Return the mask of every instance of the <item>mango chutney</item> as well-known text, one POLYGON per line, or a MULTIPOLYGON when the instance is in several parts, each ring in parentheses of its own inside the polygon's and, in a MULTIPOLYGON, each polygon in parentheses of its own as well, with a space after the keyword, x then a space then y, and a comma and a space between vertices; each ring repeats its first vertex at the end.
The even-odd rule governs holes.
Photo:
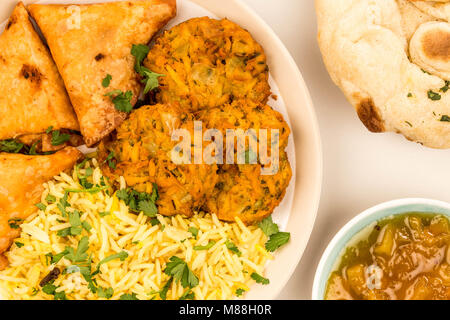
POLYGON ((326 300, 450 300, 450 223, 448 218, 442 215, 417 213, 409 213, 391 217, 380 221, 362 237, 346 248, 337 268, 332 272, 328 281, 325 297, 326 300))

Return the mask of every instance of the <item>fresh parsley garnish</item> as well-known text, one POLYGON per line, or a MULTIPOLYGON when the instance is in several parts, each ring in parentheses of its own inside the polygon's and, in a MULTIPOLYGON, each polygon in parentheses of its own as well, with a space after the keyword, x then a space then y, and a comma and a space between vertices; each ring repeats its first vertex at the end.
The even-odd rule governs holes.
POLYGON ((236 289, 235 293, 237 297, 238 297, 242 296, 245 292, 247 290, 241 289, 243 288, 240 288, 236 289))
POLYGON ((96 271, 92 274, 95 275, 101 272, 100 269, 101 265, 109 262, 116 259, 120 259, 120 261, 124 261, 128 256, 128 253, 124 251, 121 251, 121 252, 109 256, 100 261, 97 266, 96 271))
POLYGON ((191 271, 186 262, 176 256, 172 256, 166 266, 164 273, 168 275, 173 277, 176 282, 181 282, 184 289, 188 287, 192 288, 198 285, 199 281, 195 274, 191 271))
POLYGON ((212 240, 210 240, 207 245, 201 246, 194 246, 193 249, 199 251, 204 250, 208 250, 216 244, 216 242, 212 240))
POLYGON ((270 283, 269 279, 263 277, 257 273, 255 272, 254 271, 251 275, 251 278, 256 281, 256 282, 260 284, 267 285, 270 283))
POLYGON ((183 295, 178 299, 181 300, 194 300, 195 298, 195 293, 191 291, 193 290, 188 290, 183 293, 183 295))
POLYGON ((434 101, 436 101, 441 100, 441 96, 440 94, 435 92, 431 90, 429 90, 428 93, 428 98, 434 101))
POLYGON ((147 56, 149 52, 149 47, 143 44, 139 44, 137 45, 133 45, 131 50, 131 54, 136 58, 135 67, 135 71, 143 78, 141 82, 145 84, 144 89, 144 95, 151 91, 155 89, 159 86, 158 78, 164 75, 153 72, 147 68, 141 65, 147 56))
POLYGON ((243 255, 242 254, 242 253, 234 243, 228 239, 227 238, 225 245, 226 243, 226 246, 229 250, 233 252, 239 256, 243 255))
POLYGON ((108 155, 104 162, 102 163, 106 163, 107 162, 109 167, 113 169, 116 169, 116 162, 115 155, 114 151, 111 151, 108 155))
POLYGON ((46 197, 46 201, 49 203, 55 203, 57 199, 56 198, 55 196, 48 194, 46 197))
POLYGON ((14 153, 18 153, 24 148, 24 144, 17 141, 13 139, 8 139, 10 140, 4 140, 0 141, 0 150, 1 152, 14 153))
POLYGON ((24 246, 24 244, 20 242, 17 242, 16 240, 15 245, 19 248, 20 248, 24 246))
POLYGON ((152 218, 156 217, 157 212, 157 208, 155 204, 159 197, 157 186, 156 184, 153 184, 153 189, 151 194, 143 192, 139 192, 134 190, 130 188, 124 189, 117 191, 116 195, 119 200, 123 200, 130 210, 136 213, 143 212, 147 216, 152 218))
POLYGON ((140 300, 136 297, 138 296, 134 293, 130 294, 124 294, 120 296, 119 300, 140 300))
POLYGON ((279 230, 278 225, 274 223, 271 216, 270 216, 262 220, 258 225, 260 229, 261 229, 266 236, 270 237, 271 235, 276 233, 280 231, 279 230))
POLYGON ((440 91, 446 93, 450 88, 450 81, 445 80, 445 84, 444 87, 441 88, 440 91))
POLYGON ((132 111, 133 107, 131 103, 131 100, 133 95, 132 91, 129 90, 125 92, 125 93, 120 90, 115 90, 105 94, 105 96, 111 97, 110 98, 114 105, 117 110, 122 112, 129 113, 132 111))
POLYGON ((197 238, 199 231, 199 229, 194 227, 190 227, 188 230, 188 232, 189 232, 195 237, 193 238, 197 238))
POLYGON ((107 74, 105 78, 102 81, 102 86, 105 88, 109 87, 110 83, 112 79, 112 76, 109 74, 107 74))
POLYGON ((171 277, 166 283, 163 287, 158 293, 160 297, 162 300, 166 300, 167 298, 167 293, 173 281, 173 277, 171 277))
POLYGON ((8 220, 8 225, 9 223, 10 228, 14 229, 18 229, 19 228, 19 224, 23 222, 23 219, 17 218, 12 218, 8 220))
POLYGON ((62 133, 58 130, 56 130, 52 132, 51 143, 54 146, 58 146, 70 140, 71 135, 70 134, 62 133))
POLYGON ((450 117, 447 115, 443 115, 440 120, 442 122, 450 122, 450 117))
POLYGON ((284 245, 289 241, 290 237, 290 233, 286 232, 277 232, 279 233, 272 234, 267 242, 266 241, 265 247, 269 252, 273 252, 277 250, 279 248, 284 245))
POLYGON ((46 209, 46 205, 45 205, 42 203, 38 203, 34 205, 40 210, 43 211, 47 210, 46 209))

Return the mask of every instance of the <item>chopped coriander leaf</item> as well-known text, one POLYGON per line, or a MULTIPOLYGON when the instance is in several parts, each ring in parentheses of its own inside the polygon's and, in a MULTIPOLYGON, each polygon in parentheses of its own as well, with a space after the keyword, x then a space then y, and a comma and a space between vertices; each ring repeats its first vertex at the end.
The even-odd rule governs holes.
POLYGON ((102 81, 102 86, 105 88, 109 87, 110 83, 112 79, 112 76, 109 74, 107 74, 105 78, 102 81))
POLYGON ((78 246, 76 250, 70 247, 65 247, 68 252, 64 257, 74 263, 81 262, 85 262, 88 258, 87 250, 89 249, 89 239, 87 236, 83 236, 85 237, 82 237, 78 244, 78 246))
POLYGON ((235 293, 237 297, 238 297, 242 296, 245 292, 247 290, 241 289, 243 288, 240 288, 236 289, 235 293))
POLYGON ((109 299, 113 296, 114 292, 113 288, 110 287, 106 289, 101 287, 98 287, 97 293, 98 297, 103 298, 109 299))
POLYGON ((197 238, 199 231, 199 229, 194 227, 190 227, 188 230, 188 232, 189 232, 195 237, 193 238, 197 238))
POLYGON ((54 294, 57 287, 51 283, 48 283, 42 287, 42 291, 47 294, 52 295, 54 294))
POLYGON ((99 215, 102 217, 112 214, 109 212, 99 212, 99 215))
POLYGON ((117 110, 122 112, 129 113, 132 111, 133 107, 131 103, 131 100, 133 95, 132 91, 129 90, 125 92, 125 93, 119 90, 115 90, 105 94, 105 96, 109 96, 117 110))
POLYGON ((199 281, 195 274, 191 271, 186 262, 176 256, 172 256, 169 260, 171 261, 167 263, 164 273, 168 275, 173 277, 176 282, 181 282, 182 286, 185 288, 189 287, 192 288, 198 285, 199 281))
POLYGON ((144 192, 140 192, 136 191, 131 188, 124 189, 117 191, 116 195, 119 200, 123 200, 132 212, 139 213, 143 211, 145 215, 153 218, 156 217, 157 209, 155 203, 159 196, 157 190, 156 184, 153 184, 153 190, 151 194, 144 192))
POLYGON ((265 235, 269 237, 273 234, 277 233, 279 230, 278 225, 274 223, 271 216, 270 216, 262 220, 258 225, 261 230, 262 230, 265 235))
POLYGON ((48 135, 51 131, 52 133, 53 127, 54 126, 49 126, 46 130, 46 132, 48 135))
POLYGON ((150 50, 150 49, 147 45, 143 44, 133 44, 131 51, 131 53, 135 58, 136 59, 135 66, 135 71, 138 73, 142 72, 141 71, 142 63, 147 56, 150 50))
POLYGON ((55 255, 54 255, 50 253, 46 254, 46 257, 50 258, 50 262, 51 264, 55 264, 59 262, 62 258, 68 254, 69 252, 66 246, 66 249, 60 253, 55 255))
POLYGON ((24 244, 20 242, 17 242, 16 240, 15 245, 19 248, 20 248, 24 246, 24 244))
POLYGON ((107 189, 109 188, 106 186, 102 187, 95 187, 87 189, 66 189, 65 192, 68 193, 89 193, 94 194, 107 189))
POLYGON ((144 85, 145 84, 143 92, 145 94, 159 87, 159 79, 157 78, 162 77, 166 75, 156 73, 144 67, 141 67, 141 73, 140 73, 143 78, 141 81, 144 85))
POLYGON ((286 232, 279 232, 270 236, 269 240, 267 241, 265 245, 266 249, 270 252, 273 252, 288 242, 290 238, 290 233, 286 232))
POLYGON ((30 155, 37 155, 38 153, 37 154, 36 149, 37 145, 42 141, 39 140, 35 142, 34 142, 30 148, 29 152, 27 153, 30 155))
POLYGON ((450 117, 446 115, 443 115, 440 120, 442 122, 450 122, 450 117))
POLYGON ((79 211, 75 210, 73 212, 69 212, 68 214, 69 218, 69 223, 70 223, 72 227, 76 227, 81 226, 80 214, 79 211))
POLYGON ((441 95, 440 94, 435 92, 431 90, 429 90, 428 93, 428 98, 434 101, 437 101, 441 99, 441 95))
POLYGON ((71 233, 71 227, 69 227, 58 231, 57 234, 60 237, 66 237, 70 235, 74 235, 72 234, 71 233))
POLYGON ((124 294, 120 296, 119 300, 140 300, 136 297, 138 296, 134 293, 130 294, 124 294))
POLYGON ((85 176, 88 177, 92 176, 93 172, 93 169, 90 167, 89 167, 85 169, 85 176))
POLYGON ((413 97, 413 94, 412 93, 408 93, 407 97, 409 98, 413 97))
POLYGON ((60 291, 62 292, 55 292, 54 295, 54 300, 67 300, 67 299, 66 295, 64 291, 60 291))
POLYGON ((83 221, 82 223, 82 227, 87 231, 89 232, 92 228, 92 227, 87 221, 83 221))
POLYGON ((251 274, 251 278, 257 282, 257 283, 261 284, 266 285, 270 283, 269 279, 265 278, 258 274, 254 272, 251 274))
POLYGON ((70 140, 71 135, 69 134, 62 133, 58 130, 56 130, 52 132, 51 144, 54 146, 58 146, 70 140))
POLYGON ((199 251, 204 250, 208 250, 215 245, 216 242, 212 240, 210 240, 207 245, 201 246, 194 246, 193 249, 199 251))
POLYGON ((102 163, 106 163, 107 162, 109 167, 113 169, 117 168, 116 167, 115 160, 115 155, 114 151, 111 151, 108 155, 104 162, 102 163))
POLYGON ((156 206, 153 202, 145 200, 143 200, 138 203, 139 210, 141 210, 146 216, 153 217, 153 218, 156 217, 157 211, 158 211, 156 206))
POLYGON ((225 242, 227 248, 231 251, 238 255, 239 256, 243 255, 242 254, 242 253, 234 243, 228 239, 227 238, 226 244, 225 242))
POLYGON ((18 153, 24 148, 24 144, 17 141, 13 139, 8 139, 10 140, 4 140, 0 141, 0 150, 1 152, 12 153, 18 153))
POLYGON ((12 218, 8 220, 8 225, 9 223, 10 228, 14 229, 18 229, 19 228, 19 224, 23 222, 23 219, 17 218, 12 218))
POLYGON ((195 293, 191 290, 187 290, 187 291, 183 293, 183 295, 178 299, 181 300, 194 300, 195 298, 195 293))
POLYGON ((36 206, 36 207, 42 211, 45 211, 46 209, 46 205, 42 204, 44 203, 39 203, 34 205, 36 206))
POLYGON ((150 222, 152 226, 154 226, 160 224, 161 224, 159 220, 157 218, 153 218, 149 220, 151 221, 150 222))
POLYGON ((56 198, 55 196, 48 194, 50 195, 47 195, 45 200, 49 203, 55 203, 57 199, 56 198))

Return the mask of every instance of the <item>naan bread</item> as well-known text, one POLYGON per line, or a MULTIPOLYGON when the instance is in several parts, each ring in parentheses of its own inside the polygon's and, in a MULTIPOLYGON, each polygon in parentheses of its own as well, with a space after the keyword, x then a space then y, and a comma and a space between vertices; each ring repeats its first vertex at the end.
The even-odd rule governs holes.
POLYGON ((360 119, 371 132, 391 131, 401 133, 409 139, 434 148, 450 148, 450 87, 450 41, 450 1, 375 0, 316 0, 319 30, 319 44, 328 70, 333 80, 343 91, 356 110, 360 119))
MULTIPOLYGON (((63 171, 72 168, 82 155, 76 148, 68 147, 54 154, 45 156, 32 156, 17 154, 0 153, 0 254, 6 250, 9 248, 14 238, 18 236, 19 230, 10 227, 11 219, 26 219, 29 215, 37 210, 35 204, 40 202, 40 198, 44 189, 43 184, 63 171)), ((2 260, 0 255, 0 267, 2 260)))
POLYGON ((41 133, 51 126, 55 129, 68 129, 79 130, 79 126, 74 112, 72 108, 61 78, 49 52, 42 42, 32 25, 24 5, 20 2, 16 7, 6 26, 4 31, 0 38, 0 140, 18 137, 19 135, 41 133))
POLYGON ((88 146, 92 146, 121 124, 126 117, 125 113, 117 111, 110 98, 104 95, 114 90, 125 92, 129 90, 133 93, 132 104, 136 103, 141 87, 140 79, 134 70, 135 59, 131 54, 132 44, 147 44, 155 33, 176 15, 176 0, 149 0, 147 1, 120 2, 86 5, 32 5, 28 7, 31 14, 37 22, 47 40, 52 53, 64 81, 71 100, 77 114, 85 141, 88 146), (102 85, 102 81, 108 74, 112 76, 110 84, 106 89, 102 85))

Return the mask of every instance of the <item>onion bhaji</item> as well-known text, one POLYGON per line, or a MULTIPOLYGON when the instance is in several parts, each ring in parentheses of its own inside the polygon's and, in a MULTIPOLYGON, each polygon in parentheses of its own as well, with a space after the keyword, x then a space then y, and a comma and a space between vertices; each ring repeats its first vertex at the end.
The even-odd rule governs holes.
POLYGON ((103 163, 103 173, 118 185, 120 176, 124 177, 128 186, 140 192, 152 192, 153 182, 158 186, 159 198, 157 202, 158 212, 164 215, 169 215, 181 214, 185 216, 191 216, 203 206, 206 200, 206 196, 212 192, 217 181, 217 165, 195 164, 176 164, 171 161, 171 152, 178 143, 171 138, 174 129, 187 129, 193 138, 194 121, 193 116, 183 111, 175 104, 166 104, 164 105, 145 106, 132 112, 129 119, 118 127, 115 139, 105 140, 99 145, 99 158, 103 163), (111 158, 115 165, 110 165, 111 158), (110 161, 105 161, 109 157, 110 161))
MULTIPOLYGON (((268 153, 273 154, 270 130, 277 129, 279 133, 279 154, 278 163, 272 163, 262 162, 258 155, 254 155, 257 164, 249 164, 249 143, 245 142, 244 149, 246 153, 244 164, 225 164, 220 167, 218 172, 219 180, 215 186, 213 193, 209 195, 205 210, 218 214, 219 219, 227 221, 234 221, 237 216, 244 222, 250 224, 258 221, 271 214, 283 199, 292 175, 291 169, 285 149, 288 143, 290 130, 282 115, 268 106, 241 100, 207 112, 201 112, 200 117, 208 128, 219 129, 224 137, 224 155, 226 155, 226 129, 253 129, 258 133, 260 129, 267 129, 268 135, 267 141, 260 141, 261 135, 257 135, 259 151, 259 143, 267 143, 268 153), (269 170, 270 174, 262 174, 260 169, 265 168, 269 170)), ((234 145, 235 163, 237 159, 237 139, 234 145)))
POLYGON ((156 96, 157 101, 162 103, 179 102, 182 108, 195 112, 199 110, 220 106, 238 99, 247 99, 261 103, 266 103, 270 94, 270 87, 268 83, 268 68, 265 54, 262 48, 252 37, 250 33, 227 19, 217 20, 204 17, 189 20, 178 25, 165 32, 157 39, 144 64, 148 68, 154 72, 165 75, 160 78, 160 89, 156 96))

